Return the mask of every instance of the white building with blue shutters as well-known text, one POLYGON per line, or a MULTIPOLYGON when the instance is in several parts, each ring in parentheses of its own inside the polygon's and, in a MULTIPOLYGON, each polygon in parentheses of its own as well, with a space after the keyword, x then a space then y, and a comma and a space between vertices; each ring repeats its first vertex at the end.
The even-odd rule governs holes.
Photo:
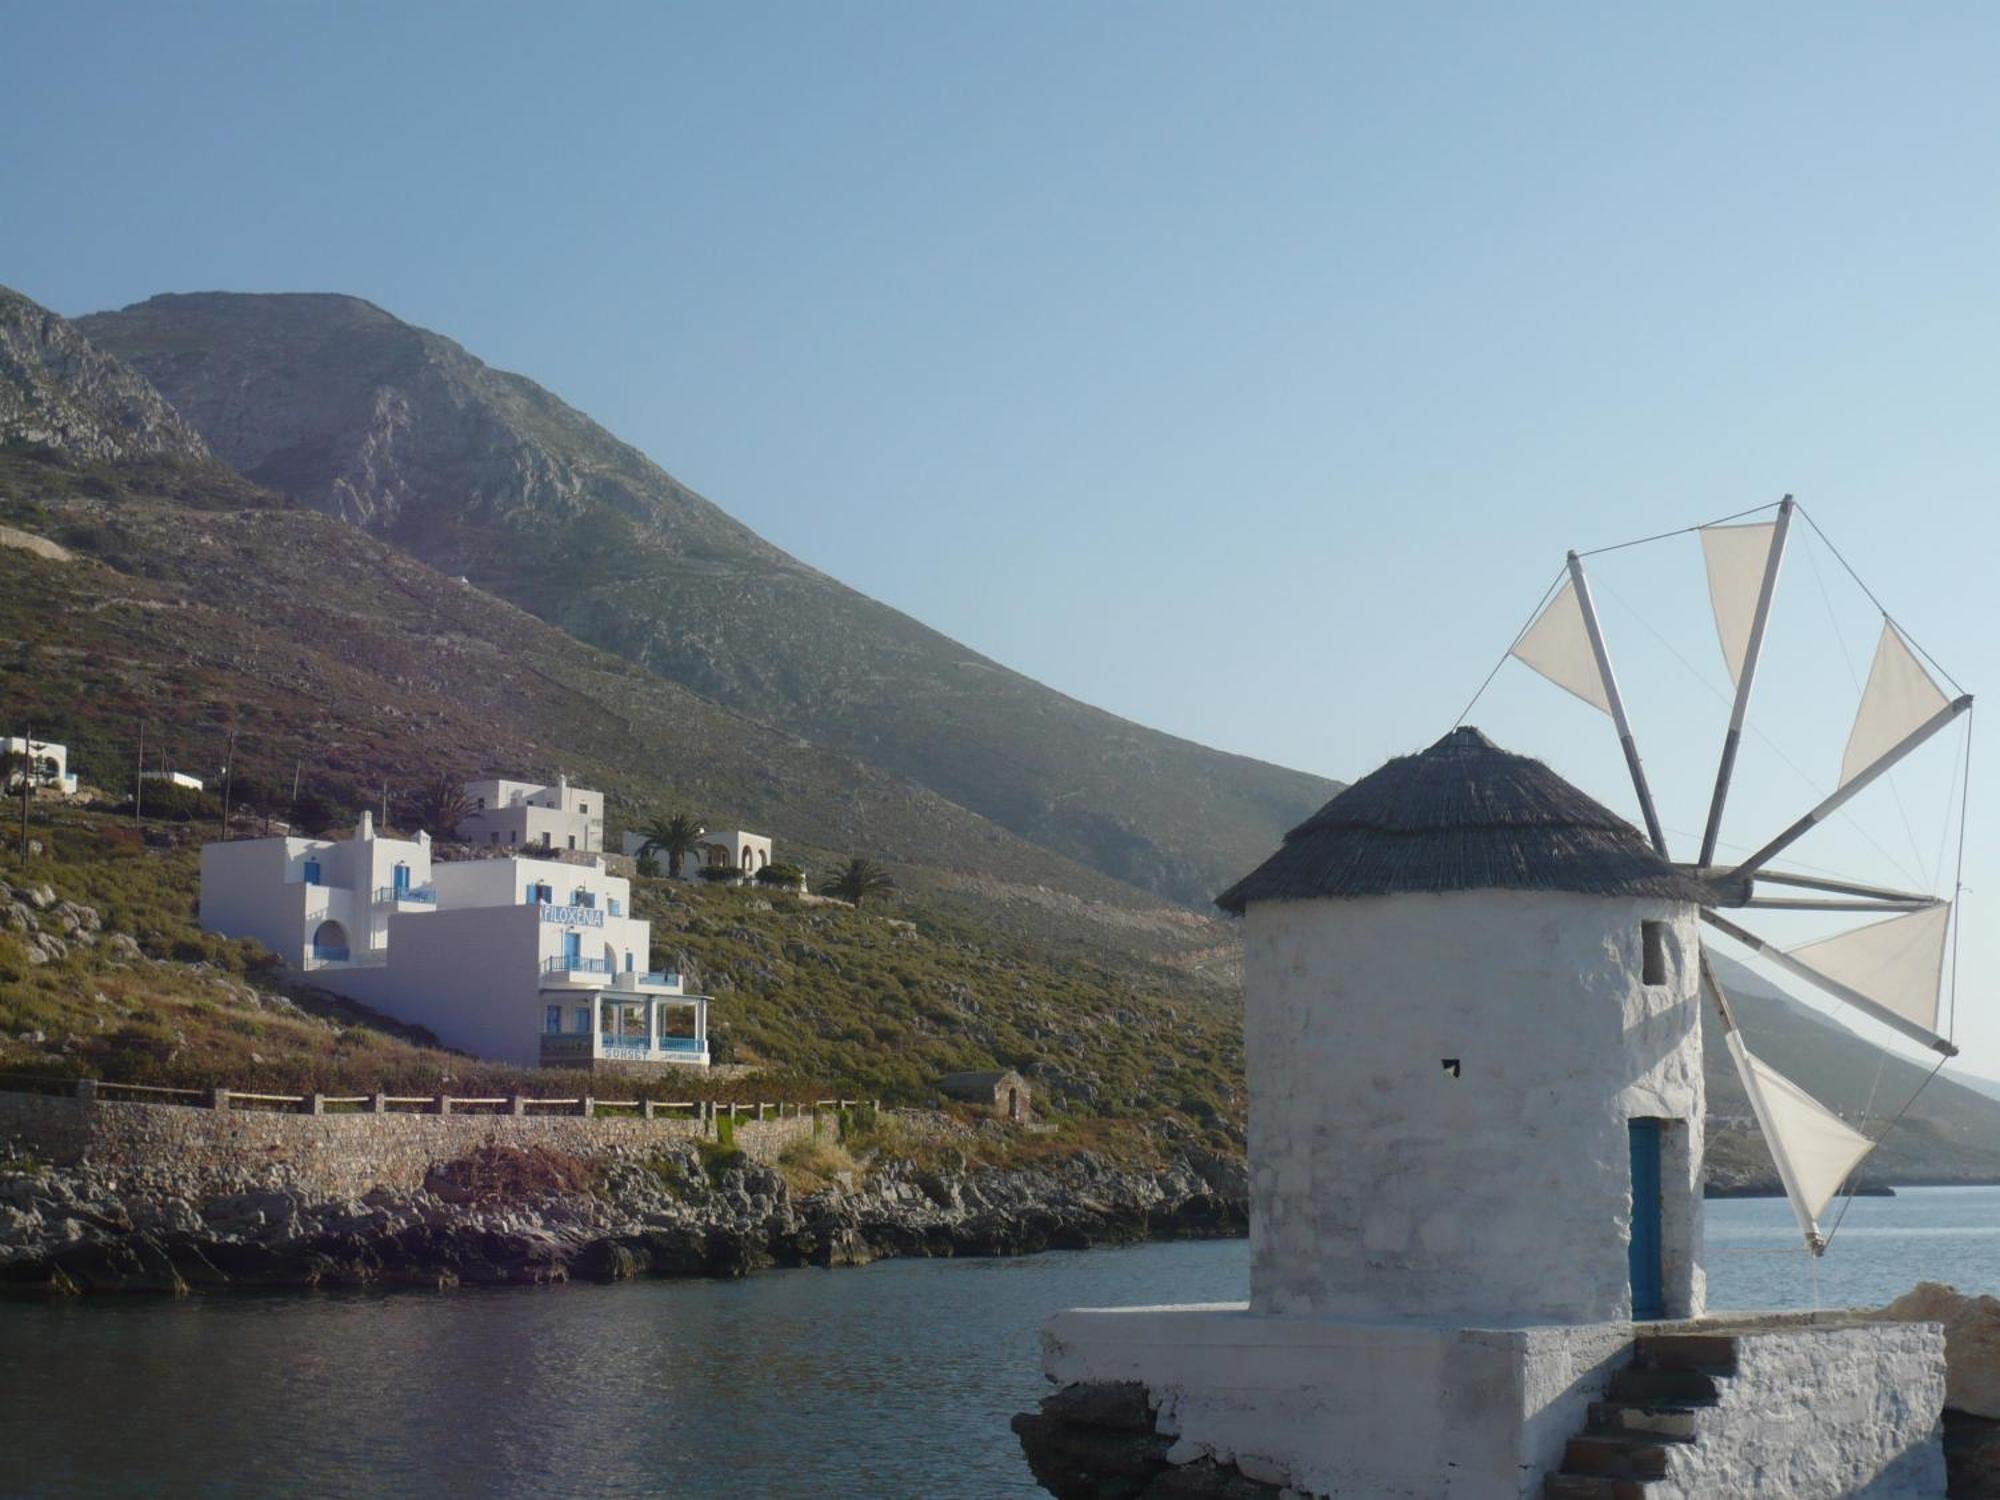
POLYGON ((520 857, 433 863, 427 834, 410 841, 379 836, 365 812, 349 840, 274 838, 208 844, 202 851, 200 919, 205 930, 261 941, 313 984, 362 1002, 402 1022, 424 1026, 447 1047, 514 1064, 577 1067, 707 1065, 707 997, 684 993, 679 974, 649 968, 650 923, 630 915, 629 881, 609 874, 601 857, 586 863, 520 857))

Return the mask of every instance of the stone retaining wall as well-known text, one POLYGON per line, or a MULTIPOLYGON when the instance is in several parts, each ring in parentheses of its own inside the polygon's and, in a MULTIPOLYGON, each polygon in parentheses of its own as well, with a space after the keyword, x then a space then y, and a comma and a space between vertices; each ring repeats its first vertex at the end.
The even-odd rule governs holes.
MULTIPOLYGON (((247 1186, 286 1186, 316 1198, 349 1199, 378 1186, 407 1190, 421 1186, 430 1167, 487 1145, 542 1146, 587 1159, 648 1158, 664 1146, 692 1142, 709 1134, 700 1120, 663 1118, 389 1113, 306 1114, 78 1099, 41 1094, 0 1092, 0 1155, 67 1167, 86 1162, 118 1172, 134 1188, 154 1181, 164 1188, 200 1194, 236 1192, 247 1186)), ((734 1144, 754 1160, 769 1162, 790 1143, 814 1134, 813 1115, 761 1120, 738 1118, 733 1129, 734 1144)), ((829 1134, 838 1127, 830 1114, 818 1122, 829 1134)))

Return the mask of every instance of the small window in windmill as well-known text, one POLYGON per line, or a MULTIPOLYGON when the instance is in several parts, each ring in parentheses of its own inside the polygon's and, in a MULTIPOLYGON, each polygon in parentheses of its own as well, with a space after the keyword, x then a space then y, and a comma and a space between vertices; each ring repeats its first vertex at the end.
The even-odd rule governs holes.
POLYGON ((1667 938, 1668 924, 1663 921, 1646 920, 1642 922, 1642 980, 1645 985, 1668 985, 1670 980, 1667 938))

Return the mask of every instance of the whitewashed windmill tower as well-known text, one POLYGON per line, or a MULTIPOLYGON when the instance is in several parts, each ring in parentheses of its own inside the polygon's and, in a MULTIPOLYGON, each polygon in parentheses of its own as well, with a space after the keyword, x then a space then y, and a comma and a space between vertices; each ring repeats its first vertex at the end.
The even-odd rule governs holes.
POLYGON ((1460 727, 1421 754, 1396 759, 1340 794, 1217 903, 1246 917, 1246 1065, 1250 1089, 1252 1312, 1361 1320, 1413 1318, 1473 1327, 1691 1316, 1702 1311, 1699 1170, 1704 1110, 1698 980, 1699 883, 1657 856, 1638 831, 1535 761, 1499 750, 1474 728, 1460 727))

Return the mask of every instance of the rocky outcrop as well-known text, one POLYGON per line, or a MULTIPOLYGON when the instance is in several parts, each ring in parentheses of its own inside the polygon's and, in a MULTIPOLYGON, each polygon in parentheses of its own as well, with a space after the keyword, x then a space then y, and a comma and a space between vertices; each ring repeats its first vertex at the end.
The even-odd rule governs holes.
POLYGON ((0 445, 18 444, 88 460, 159 458, 200 462, 210 458, 206 443, 140 374, 92 345, 69 321, 14 291, 0 286, 0 445))
POLYGON ((140 1186, 91 1166, 0 1175, 0 1289, 17 1292, 185 1291, 240 1286, 526 1285, 571 1279, 614 1280, 640 1276, 738 1276, 764 1267, 859 1264, 889 1256, 996 1256, 1164 1238, 1220 1237, 1244 1232, 1247 1206, 1186 1164, 1145 1171, 1109 1164, 1087 1153, 1034 1168, 928 1171, 903 1162, 878 1164, 859 1186, 795 1195, 776 1169, 679 1145, 644 1163, 596 1163, 489 1147, 482 1159, 439 1167, 417 1190, 376 1189, 355 1200, 315 1202, 296 1191, 246 1182, 242 1191, 201 1195, 176 1190, 170 1166, 156 1167, 140 1186))
POLYGON ((1263 1482, 1203 1454, 1183 1451, 1171 1436, 1156 1432, 1156 1405, 1145 1386, 1136 1382, 1084 1382, 1064 1387, 1042 1401, 1037 1412, 1017 1414, 1011 1422, 1037 1483, 1058 1500, 1280 1500, 1293 1494, 1278 1484, 1263 1482))
POLYGON ((1944 1325, 1946 1346, 1946 1404, 1950 1409, 1972 1416, 2000 1422, 2000 1300, 1991 1296, 1962 1294, 1951 1286, 1923 1281, 1884 1308, 1880 1316, 1907 1321, 1936 1322, 1944 1325))

